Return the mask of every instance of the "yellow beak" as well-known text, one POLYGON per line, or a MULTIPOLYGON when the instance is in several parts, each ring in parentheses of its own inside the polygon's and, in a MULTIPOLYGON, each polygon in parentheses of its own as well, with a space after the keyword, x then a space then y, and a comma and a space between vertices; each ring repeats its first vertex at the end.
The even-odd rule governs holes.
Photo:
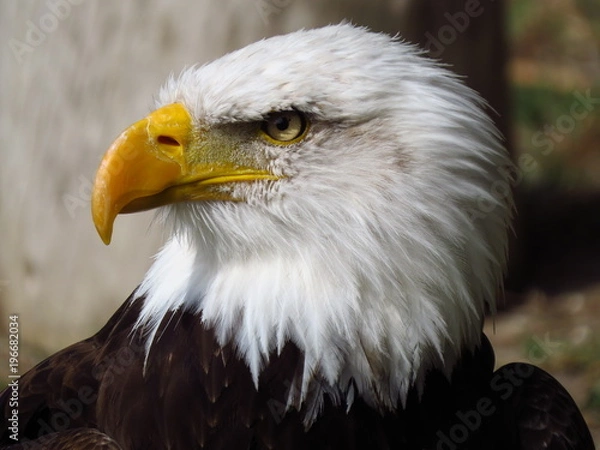
POLYGON ((128 128, 116 139, 105 155, 98 170, 92 192, 92 214, 94 223, 103 242, 108 245, 111 239, 114 220, 118 214, 141 211, 176 202, 211 200, 233 200, 226 191, 218 189, 218 184, 263 179, 278 179, 266 170, 254 166, 258 165, 249 158, 240 158, 240 152, 231 148, 231 142, 211 139, 209 131, 195 131, 190 115, 183 105, 176 103, 162 107, 128 128))

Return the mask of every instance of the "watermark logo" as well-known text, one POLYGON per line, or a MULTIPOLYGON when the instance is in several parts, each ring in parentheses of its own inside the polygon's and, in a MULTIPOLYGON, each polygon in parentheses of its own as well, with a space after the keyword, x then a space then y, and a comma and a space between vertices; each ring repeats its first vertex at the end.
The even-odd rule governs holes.
POLYGON ((67 193, 62 196, 62 202, 71 218, 75 218, 77 211, 82 208, 89 210, 93 186, 92 182, 88 178, 81 174, 78 178, 79 181, 78 186, 77 193, 67 193))
POLYGON ((28 56, 37 48, 41 46, 47 40, 49 35, 55 32, 58 28, 61 22, 67 19, 70 15, 72 11, 72 7, 82 4, 84 0, 46 0, 46 9, 37 20, 27 20, 25 23, 25 31, 24 35, 21 39, 11 38, 8 43, 10 50, 18 63, 23 64, 28 56))
POLYGON ((483 424, 487 417, 492 416, 497 410, 497 406, 492 398, 495 397, 502 401, 506 401, 514 394, 516 389, 523 385, 526 379, 532 376, 536 370, 534 366, 526 363, 514 363, 501 368, 496 372, 491 380, 490 385, 491 397, 485 396, 478 399, 473 409, 461 411, 457 411, 455 415, 456 419, 452 426, 447 430, 438 430, 436 434, 437 439, 436 450, 458 450, 483 424))
POLYGON ((547 156, 553 152, 555 144, 563 141, 567 135, 572 133, 575 129, 578 123, 586 119, 589 115, 600 103, 600 97, 593 97, 590 88, 583 93, 576 91, 573 94, 574 99, 569 108, 569 112, 558 117, 553 124, 546 124, 542 129, 537 131, 532 137, 532 145, 540 150, 541 155, 547 156))
POLYGON ((489 192, 493 195, 479 197, 475 206, 469 213, 471 226, 473 226, 476 220, 484 218, 500 205, 510 198, 512 191, 511 187, 517 187, 523 182, 525 175, 534 171, 539 167, 540 156, 547 157, 555 150, 555 145, 565 139, 567 135, 574 132, 578 123, 586 119, 589 115, 600 103, 600 97, 593 96, 590 88, 584 92, 573 91, 574 100, 571 104, 568 112, 558 117, 553 124, 547 124, 539 130, 532 136, 531 143, 536 152, 530 152, 524 153, 518 157, 516 165, 508 167, 497 167, 497 171, 501 176, 489 185, 489 192))
POLYGON ((256 0, 255 5, 259 14, 265 25, 268 25, 273 17, 277 17, 288 7, 293 3, 293 0, 256 0))
MULTIPOLYGON (((457 39, 459 35, 465 32, 470 25, 472 19, 480 16, 484 13, 484 9, 479 0, 467 0, 462 11, 458 11, 452 14, 447 12, 443 15, 447 23, 441 26, 435 35, 429 32, 425 33, 426 40, 425 44, 425 48, 429 53, 431 57, 436 58, 440 57, 445 50, 447 46, 452 45, 457 39)), ((491 3, 495 0, 489 0, 491 3)))

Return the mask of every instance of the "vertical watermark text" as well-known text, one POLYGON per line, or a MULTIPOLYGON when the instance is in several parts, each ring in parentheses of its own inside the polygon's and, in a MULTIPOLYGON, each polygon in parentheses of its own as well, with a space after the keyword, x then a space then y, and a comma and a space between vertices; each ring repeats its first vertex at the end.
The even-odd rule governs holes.
POLYGON ((9 421, 10 440, 19 441, 19 380, 20 376, 19 367, 19 316, 16 314, 11 314, 8 318, 8 388, 10 395, 8 403, 10 414, 9 421))

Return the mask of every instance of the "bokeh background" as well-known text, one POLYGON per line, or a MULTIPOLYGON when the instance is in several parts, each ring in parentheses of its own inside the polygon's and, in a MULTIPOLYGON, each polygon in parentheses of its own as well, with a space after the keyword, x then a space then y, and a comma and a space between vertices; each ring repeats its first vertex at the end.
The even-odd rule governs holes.
MULTIPOLYGON (((145 115, 152 107, 152 98, 166 77, 188 65, 205 62, 260 38, 289 31, 347 20, 420 43, 432 56, 448 63, 490 102, 492 113, 517 164, 515 191, 518 208, 505 296, 498 314, 488 319, 485 330, 496 348, 498 364, 516 360, 533 362, 551 371, 573 394, 600 443, 600 3, 596 0, 328 0, 129 0, 21 0, 0 2, 0 317, 0 359, 6 361, 8 315, 18 313, 21 333, 21 372, 59 348, 86 337, 99 328, 137 285, 164 237, 152 223, 152 213, 118 217, 112 245, 105 247, 96 234, 90 217, 89 198, 92 181, 103 152, 124 127, 145 115)), ((0 363, 0 387, 6 383, 7 364, 0 363)))

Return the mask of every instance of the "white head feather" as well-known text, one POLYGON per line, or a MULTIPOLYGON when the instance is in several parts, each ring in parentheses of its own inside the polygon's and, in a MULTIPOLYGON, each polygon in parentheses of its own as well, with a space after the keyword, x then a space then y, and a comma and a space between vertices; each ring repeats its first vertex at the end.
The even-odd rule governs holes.
POLYGON ((320 386, 305 421, 314 420, 324 391, 349 405, 357 394, 375 407, 396 408, 412 386, 420 388, 426 372, 435 367, 449 375, 461 355, 479 345, 485 308, 493 309, 505 262, 507 226, 511 215, 509 160, 493 124, 483 111, 481 99, 449 72, 421 55, 412 45, 347 24, 298 32, 257 42, 204 66, 191 68, 166 83, 159 96, 158 106, 180 101, 189 109, 197 125, 205 128, 259 120, 272 111, 295 109, 310 115, 312 125, 305 140, 288 148, 264 144, 253 149, 269 161, 272 173, 286 175, 281 180, 237 185, 233 192, 242 202, 187 203, 167 207, 168 216, 176 223, 174 235, 158 256, 137 293, 148 296, 139 324, 150 328, 150 346, 157 326, 168 311, 184 308, 202 312, 202 321, 215 328, 221 345, 233 340, 256 380, 272 354, 290 340, 304 352, 304 373, 296 393, 290 395, 290 403, 299 408, 315 385, 320 386))

